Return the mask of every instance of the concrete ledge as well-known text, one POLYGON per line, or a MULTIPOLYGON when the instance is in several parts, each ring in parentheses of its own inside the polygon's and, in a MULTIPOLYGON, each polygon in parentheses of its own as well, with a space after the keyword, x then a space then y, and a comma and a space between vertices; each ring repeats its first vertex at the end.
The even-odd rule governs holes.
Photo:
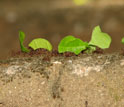
POLYGON ((123 93, 124 89, 124 56, 120 55, 116 53, 117 54, 103 54, 105 55, 100 54, 86 55, 87 54, 77 56, 69 57, 52 57, 50 61, 44 61, 42 56, 36 57, 27 57, 13 58, 6 60, 0 61, 0 107, 16 107, 14 106, 21 107, 124 107, 124 97, 123 93))

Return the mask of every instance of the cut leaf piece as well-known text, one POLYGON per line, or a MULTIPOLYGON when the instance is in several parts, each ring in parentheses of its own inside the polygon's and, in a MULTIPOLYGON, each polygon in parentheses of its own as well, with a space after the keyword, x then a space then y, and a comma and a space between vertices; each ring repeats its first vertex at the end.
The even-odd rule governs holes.
POLYGON ((124 36, 121 41, 124 45, 124 36))
POLYGON ((19 38, 21 50, 23 52, 29 52, 29 51, 23 44, 25 37, 25 36, 24 32, 20 31, 19 32, 19 38))
POLYGON ((98 47, 102 49, 104 49, 109 48, 109 47, 111 43, 111 38, 107 33, 103 33, 100 28, 100 26, 96 26, 93 31, 92 33, 92 37, 90 42, 88 43, 91 45, 97 46, 98 47))
POLYGON ((96 51, 96 47, 91 45, 90 44, 85 52, 87 53, 91 53, 95 51, 96 51))
POLYGON ((50 42, 48 40, 40 38, 38 38, 33 40, 29 43, 29 47, 30 47, 35 50, 41 48, 47 49, 47 50, 51 51, 52 50, 52 46, 50 42))
POLYGON ((72 52, 76 54, 77 55, 82 51, 86 49, 88 45, 88 43, 87 42, 83 42, 83 41, 70 35, 68 36, 67 36, 60 41, 58 48, 59 53, 70 52, 72 52))

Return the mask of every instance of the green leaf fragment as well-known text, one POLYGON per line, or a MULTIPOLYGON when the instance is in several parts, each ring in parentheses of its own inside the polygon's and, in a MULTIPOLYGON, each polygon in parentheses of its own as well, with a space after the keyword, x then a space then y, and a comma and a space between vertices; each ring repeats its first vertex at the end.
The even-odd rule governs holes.
POLYGON ((91 45, 90 44, 85 52, 87 53, 91 53, 95 51, 96 51, 96 47, 91 45))
POLYGON ((77 55, 82 51, 86 49, 88 45, 88 43, 87 42, 83 42, 83 41, 79 39, 69 35, 70 36, 67 36, 60 41, 58 48, 59 53, 70 52, 72 52, 76 54, 77 55))
POLYGON ((23 44, 25 37, 25 36, 24 32, 20 31, 19 34, 19 38, 21 50, 22 52, 26 52, 26 53, 30 51, 23 45, 23 44))
POLYGON ((40 38, 38 38, 33 40, 29 43, 29 47, 30 47, 35 50, 41 48, 47 49, 49 51, 53 50, 52 49, 52 45, 51 44, 48 40, 40 38))
POLYGON ((102 49, 104 49, 109 48, 109 47, 111 43, 111 38, 107 33, 103 33, 100 28, 100 26, 96 26, 93 31, 91 41, 90 40, 89 44, 92 45, 96 46, 102 49))
POLYGON ((124 45, 124 36, 121 41, 124 45))

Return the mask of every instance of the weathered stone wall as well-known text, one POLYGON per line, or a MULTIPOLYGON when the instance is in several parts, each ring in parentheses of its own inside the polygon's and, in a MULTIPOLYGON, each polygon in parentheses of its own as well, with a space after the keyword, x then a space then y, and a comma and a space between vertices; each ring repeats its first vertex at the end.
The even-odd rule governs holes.
POLYGON ((124 56, 117 54, 103 54, 105 55, 100 54, 88 55, 84 54, 79 56, 67 57, 52 57, 50 61, 44 61, 42 56, 36 57, 27 57, 13 58, 6 60, 0 61, 0 107, 16 107, 14 106, 21 107, 103 107, 124 107, 124 97, 123 93, 124 87, 124 56))

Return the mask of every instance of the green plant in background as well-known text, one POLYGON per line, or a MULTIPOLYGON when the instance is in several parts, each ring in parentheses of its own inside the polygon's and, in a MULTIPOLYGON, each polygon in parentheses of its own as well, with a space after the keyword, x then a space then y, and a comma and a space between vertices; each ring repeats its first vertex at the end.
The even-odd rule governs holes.
POLYGON ((76 5, 82 5, 86 4, 88 0, 73 0, 76 5))
MULTIPOLYGON (((32 40, 29 44, 28 46, 32 48, 34 50, 41 48, 48 49, 46 50, 51 51, 52 50, 52 46, 48 40, 40 38, 39 38, 32 40)), ((24 32, 20 31, 19 33, 19 37, 21 50, 23 52, 27 52, 25 53, 30 52, 30 50, 26 48, 23 44, 25 37, 25 36, 24 32)))
POLYGON ((19 34, 19 38, 21 50, 22 52, 26 52, 26 53, 30 51, 23 45, 23 44, 25 37, 25 36, 24 32, 20 31, 19 34))
POLYGON ((74 3, 75 4, 79 6, 82 5, 84 5, 90 2, 94 2, 98 0, 72 0, 74 3))

